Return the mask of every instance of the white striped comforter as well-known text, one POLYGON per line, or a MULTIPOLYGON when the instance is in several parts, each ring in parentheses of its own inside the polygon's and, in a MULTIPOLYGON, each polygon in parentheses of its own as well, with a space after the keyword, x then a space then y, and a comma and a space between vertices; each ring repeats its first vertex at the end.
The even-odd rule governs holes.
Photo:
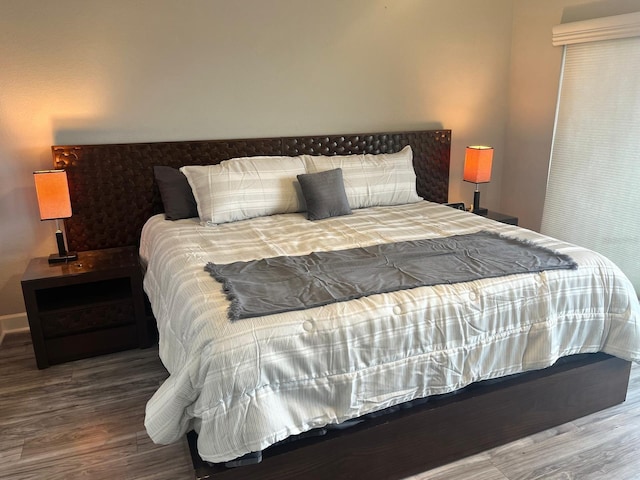
POLYGON ((165 221, 162 215, 152 216, 143 229, 140 252, 148 267, 144 282, 160 331, 160 356, 170 375, 148 403, 145 424, 149 435, 157 444, 174 442, 194 427, 199 433, 198 451, 205 461, 224 462, 312 428, 339 422, 415 398, 453 391, 473 382, 552 365, 559 357, 577 353, 602 351, 629 360, 640 361, 640 307, 632 285, 616 266, 598 254, 536 233, 428 202, 355 210, 353 214, 310 223, 302 214, 277 215, 210 227, 200 226, 196 220, 165 221), (530 240, 569 255, 580 265, 577 271, 561 270, 392 292, 307 310, 231 322, 227 318, 227 303, 219 284, 203 270, 207 262, 223 263, 282 255, 300 255, 318 251, 475 232, 484 228, 530 240))

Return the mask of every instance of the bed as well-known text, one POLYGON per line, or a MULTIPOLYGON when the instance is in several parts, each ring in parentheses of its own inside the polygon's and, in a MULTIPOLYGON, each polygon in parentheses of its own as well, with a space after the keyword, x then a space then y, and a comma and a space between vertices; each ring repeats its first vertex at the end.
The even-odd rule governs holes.
MULTIPOLYGON (((444 206, 448 192, 450 130, 117 145, 53 146, 55 166, 67 169, 75 216, 65 221, 70 249, 79 251, 139 244, 147 292, 159 332, 160 356, 170 375, 147 405, 147 429, 154 441, 166 444, 188 434, 197 478, 361 478, 401 478, 625 401, 630 362, 640 359, 639 307, 633 288, 615 266, 597 254, 539 234, 444 206), (578 265, 577 270, 546 271, 378 293, 310 308, 230 321, 228 295, 203 268, 209 262, 221 264, 282 256, 287 257, 422 239, 446 238, 489 230, 570 256, 578 265), (227 159, 269 156, 257 163, 262 171, 289 169, 295 174, 321 173, 340 164, 348 186, 348 163, 336 163, 336 158, 370 155, 372 173, 385 168, 384 156, 405 162, 408 145, 418 198, 385 193, 387 201, 361 202, 350 195, 351 215, 331 215, 312 222, 293 200, 280 201, 265 210, 271 195, 262 176, 247 192, 263 189, 261 197, 243 196, 240 207, 221 213, 197 205, 199 218, 167 220, 155 167, 228 165, 227 159), (290 165, 293 157, 303 157, 302 164, 290 165), (228 468, 238 457, 243 466, 228 468)), ((193 192, 198 189, 198 181, 185 170, 193 192)))

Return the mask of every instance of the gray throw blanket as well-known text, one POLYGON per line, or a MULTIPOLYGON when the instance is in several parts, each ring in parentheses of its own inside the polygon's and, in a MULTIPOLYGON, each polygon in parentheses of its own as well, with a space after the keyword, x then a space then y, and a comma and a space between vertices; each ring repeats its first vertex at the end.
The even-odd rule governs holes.
POLYGON ((208 263, 205 268, 217 281, 221 282, 231 304, 228 315, 231 320, 254 317, 309 308, 358 298, 369 295, 438 284, 447 284, 508 275, 559 269, 576 269, 577 265, 570 257, 522 240, 501 236, 491 232, 483 231, 477 233, 434 239, 408 241, 335 251, 313 253, 301 256, 284 256, 227 264, 208 263))

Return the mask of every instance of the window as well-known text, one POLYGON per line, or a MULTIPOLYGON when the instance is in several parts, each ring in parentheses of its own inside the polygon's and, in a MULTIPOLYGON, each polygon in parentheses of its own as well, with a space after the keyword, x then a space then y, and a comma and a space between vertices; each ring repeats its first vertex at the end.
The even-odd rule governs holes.
POLYGON ((617 264, 631 280, 637 293, 640 292, 640 80, 640 12, 637 13, 554 27, 554 44, 564 44, 564 60, 560 86, 550 166, 541 232, 591 249, 604 254, 617 264))

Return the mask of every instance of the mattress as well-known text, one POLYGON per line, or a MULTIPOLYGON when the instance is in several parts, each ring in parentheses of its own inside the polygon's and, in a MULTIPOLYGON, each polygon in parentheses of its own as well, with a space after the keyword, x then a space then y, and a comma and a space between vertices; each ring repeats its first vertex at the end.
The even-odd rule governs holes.
POLYGON ((140 254, 146 268, 144 283, 158 325, 160 358, 170 374, 147 404, 145 426, 153 442, 164 444, 179 440, 189 429, 197 430, 199 455, 209 462, 224 462, 267 447, 292 435, 330 424, 335 424, 414 399, 454 391, 474 382, 547 367, 563 356, 601 351, 637 363, 640 359, 640 307, 633 286, 616 266, 599 254, 534 232, 426 201, 406 205, 358 209, 351 215, 310 222, 300 213, 282 214, 214 226, 201 226, 197 219, 167 221, 162 214, 149 219, 142 232, 140 254), (386 293, 305 310, 231 321, 226 316, 229 305, 220 285, 203 268, 208 262, 221 263, 349 248, 401 241, 471 233, 486 229, 529 241, 570 256, 578 263, 578 269, 516 275, 386 293))

